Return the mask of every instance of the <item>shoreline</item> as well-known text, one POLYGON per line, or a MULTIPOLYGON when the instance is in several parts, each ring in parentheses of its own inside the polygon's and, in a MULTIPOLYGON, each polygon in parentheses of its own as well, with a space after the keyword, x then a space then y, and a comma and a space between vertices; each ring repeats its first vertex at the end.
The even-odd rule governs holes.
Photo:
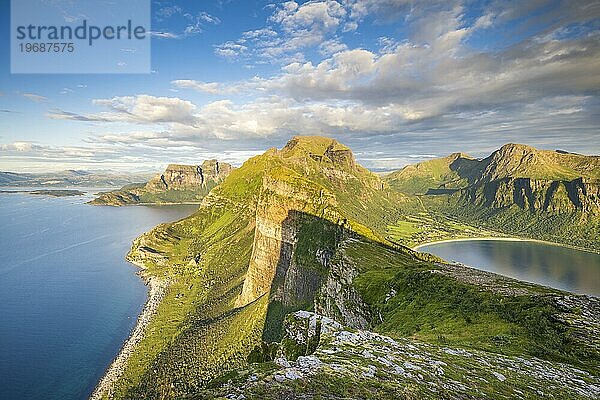
POLYGON ((584 248, 576 246, 554 242, 537 239, 513 237, 502 237, 486 236, 484 237, 471 237, 463 238, 447 239, 423 243, 415 246, 411 247, 412 250, 420 252, 420 248, 431 245, 444 243, 466 241, 502 241, 525 242, 532 242, 555 246, 562 247, 594 254, 600 254, 599 250, 584 248))
POLYGON ((106 394, 110 399, 114 390, 114 385, 123 373, 129 359, 144 336, 146 328, 156 312, 166 293, 168 286, 168 282, 151 277, 142 277, 148 287, 148 292, 147 299, 134 327, 128 338, 124 343, 116 356, 106 370, 88 400, 101 400, 106 394))
POLYGON ((86 202, 86 204, 94 206, 120 207, 135 206, 176 206, 183 205, 187 206, 198 205, 198 206, 202 204, 201 202, 176 202, 144 203, 120 204, 100 204, 92 203, 93 200, 86 202))
POLYGON ((484 241, 496 241, 494 240, 503 241, 530 241, 541 242, 551 244, 555 244, 551 242, 545 242, 540 240, 530 239, 526 239, 514 237, 499 237, 487 236, 485 237, 471 237, 450 239, 446 239, 429 242, 423 243, 412 247, 412 250, 418 251, 419 248, 431 245, 453 242, 470 241, 475 241, 479 240, 484 241))

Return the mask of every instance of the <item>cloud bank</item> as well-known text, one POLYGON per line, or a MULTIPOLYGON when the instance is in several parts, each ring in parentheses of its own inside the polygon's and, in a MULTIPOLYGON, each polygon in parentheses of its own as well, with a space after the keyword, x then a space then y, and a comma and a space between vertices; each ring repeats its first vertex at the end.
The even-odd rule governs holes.
MULTIPOLYGON (((279 73, 235 82, 209 82, 183 77, 170 82, 182 97, 165 97, 143 94, 93 99, 94 113, 55 109, 48 112, 48 118, 92 123, 101 127, 124 123, 131 131, 91 134, 86 143, 123 154, 158 151, 164 147, 217 153, 233 146, 245 156, 267 145, 280 144, 292 134, 314 134, 335 136, 358 149, 358 157, 368 166, 378 169, 393 168, 432 156, 426 150, 444 143, 444 153, 461 150, 481 155, 508 141, 526 142, 541 147, 568 147, 578 151, 584 143, 598 142, 600 77, 600 6, 590 1, 553 2, 545 1, 492 1, 475 10, 463 1, 353 0, 324 0, 299 3, 292 1, 270 7, 270 14, 263 27, 243 32, 239 39, 214 46, 215 54, 232 62, 280 63, 279 73), (380 36, 375 47, 353 46, 343 40, 344 34, 352 34, 367 24, 397 24, 408 33, 402 37, 380 36), (503 45, 488 48, 476 45, 478 37, 488 35, 495 29, 511 30, 511 36, 503 45), (206 95, 212 100, 196 104, 184 96, 206 95)), ((196 15, 198 24, 220 23, 216 16, 196 15)), ((182 10, 164 10, 164 19, 181 14, 182 10)), ((586 150, 598 153, 600 144, 594 145, 586 150)))

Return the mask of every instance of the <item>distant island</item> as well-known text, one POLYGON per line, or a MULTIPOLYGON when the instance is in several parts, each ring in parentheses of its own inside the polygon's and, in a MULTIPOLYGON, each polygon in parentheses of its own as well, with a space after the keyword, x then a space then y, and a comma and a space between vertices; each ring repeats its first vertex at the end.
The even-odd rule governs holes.
POLYGON ((47 196, 54 197, 62 197, 81 196, 86 193, 78 190, 62 190, 58 189, 50 190, 51 189, 46 190, 42 189, 43 190, 0 190, 0 193, 23 193, 33 195, 47 196))
POLYGON ((225 179, 234 168, 230 164, 213 160, 206 160, 200 165, 190 165, 170 164, 163 173, 155 176, 146 183, 127 185, 118 190, 102 193, 88 204, 94 205, 105 205, 118 206, 140 204, 182 204, 199 203, 209 192, 213 188, 225 179))
MULTIPOLYGON (((600 158, 542 150, 519 144, 507 144, 482 160, 460 153, 421 163, 382 177, 359 165, 349 147, 326 137, 296 136, 283 147, 249 159, 205 194, 197 213, 175 223, 162 224, 135 240, 127 258, 142 269, 141 274, 150 286, 150 297, 135 331, 92 395, 92 399, 167 398, 230 398, 243 399, 320 398, 538 398, 542 392, 565 398, 596 398, 600 393, 600 298, 577 295, 448 262, 432 255, 410 249, 417 244, 458 237, 513 236, 546 240, 598 251, 600 244, 600 158)), ((195 186, 200 180, 192 167, 171 166, 160 176, 132 193, 141 198, 173 188, 173 176, 191 170, 195 186)))

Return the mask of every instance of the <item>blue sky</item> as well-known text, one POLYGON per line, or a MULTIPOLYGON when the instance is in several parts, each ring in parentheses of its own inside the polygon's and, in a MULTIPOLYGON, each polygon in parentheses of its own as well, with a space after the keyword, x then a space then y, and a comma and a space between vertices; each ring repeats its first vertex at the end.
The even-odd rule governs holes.
MULTIPOLYGON (((153 1, 152 6, 152 74, 10 75, 9 54, 10 1, 0 0, 0 52, 0 170, 35 171, 68 169, 160 170, 169 162, 199 163, 206 158, 217 158, 238 164, 272 146, 280 147, 294 134, 313 134, 333 136, 352 147, 359 161, 369 168, 383 171, 459 150, 481 157, 507 142, 519 142, 546 148, 600 155, 600 6, 597 1, 505 0, 476 1, 324 0, 289 2, 228 0, 214 1, 153 1)), ((47 0, 63 7, 77 1, 47 0)))

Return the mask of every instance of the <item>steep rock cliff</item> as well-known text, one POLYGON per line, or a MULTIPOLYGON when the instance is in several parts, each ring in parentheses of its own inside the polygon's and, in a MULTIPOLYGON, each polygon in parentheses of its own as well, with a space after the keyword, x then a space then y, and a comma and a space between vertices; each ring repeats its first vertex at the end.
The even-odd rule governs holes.
POLYGON ((348 238, 351 225, 358 225, 351 215, 340 210, 348 210, 345 198, 338 194, 339 188, 345 185, 360 185, 359 196, 364 196, 366 202, 377 196, 385 185, 378 177, 357 164, 350 149, 330 139, 294 138, 282 150, 271 153, 284 161, 284 166, 272 169, 263 177, 256 209, 255 233, 251 258, 241 293, 235 304, 239 307, 252 303, 262 296, 268 295, 276 308, 291 311, 301 307, 316 308, 325 314, 340 319, 351 326, 362 327, 368 326, 368 314, 358 295, 352 288, 352 280, 356 272, 336 257, 335 263, 331 262, 344 240, 348 238))
POLYGON ((479 206, 494 208, 501 208, 515 206, 533 212, 545 212, 554 214, 579 212, 596 214, 600 213, 600 182, 584 178, 579 178, 569 181, 523 178, 503 178, 478 184, 462 190, 461 199, 466 202, 479 206))
POLYGON ((111 205, 115 206, 144 203, 198 203, 213 188, 224 180, 234 168, 230 164, 212 160, 206 160, 200 165, 190 165, 170 164, 163 173, 155 176, 145 184, 139 185, 132 185, 124 187, 119 190, 104 193, 89 203, 96 205, 111 205))
POLYGON ((214 183, 218 184, 231 172, 232 166, 227 163, 223 163, 216 160, 205 160, 202 165, 189 165, 169 164, 163 174, 160 174, 151 179, 145 186, 145 190, 149 192, 159 192, 169 190, 197 190, 201 188, 206 188, 209 184, 214 183))

